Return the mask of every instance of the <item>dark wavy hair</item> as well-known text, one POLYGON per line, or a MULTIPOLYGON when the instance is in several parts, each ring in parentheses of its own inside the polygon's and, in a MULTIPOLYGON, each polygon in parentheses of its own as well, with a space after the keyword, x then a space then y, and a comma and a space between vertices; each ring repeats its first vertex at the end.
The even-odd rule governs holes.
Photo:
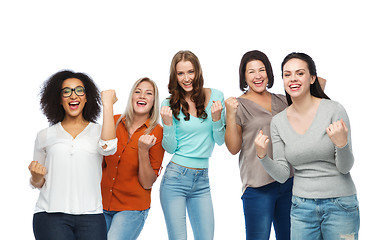
POLYGON ((84 107, 83 112, 83 118, 90 122, 95 122, 98 117, 100 113, 101 107, 100 92, 92 79, 87 75, 83 73, 70 71, 71 70, 64 70, 54 74, 50 77, 43 84, 40 93, 41 98, 40 103, 41 109, 43 113, 47 118, 50 124, 51 125, 55 124, 64 120, 65 115, 65 111, 61 104, 61 90, 63 82, 67 79, 74 78, 81 80, 84 85, 86 98, 87 101, 84 107))
MULTIPOLYGON (((311 76, 315 76, 315 80, 313 84, 310 85, 310 92, 312 96, 319 98, 330 99, 324 92, 320 85, 318 80, 316 67, 315 63, 312 58, 308 55, 304 53, 296 52, 292 52, 285 57, 281 65, 282 75, 282 79, 283 77, 283 68, 284 66, 289 60, 294 59, 299 59, 307 63, 308 68, 311 76)), ((293 104, 292 103, 291 96, 285 91, 288 104, 289 105, 293 104)))
POLYGON ((188 112, 189 107, 187 102, 185 99, 186 92, 181 87, 178 83, 177 75, 176 66, 180 61, 187 61, 191 62, 194 68, 195 77, 192 83, 193 88, 193 92, 190 98, 196 104, 197 117, 204 119, 208 116, 205 110, 205 96, 203 86, 204 81, 201 66, 199 61, 196 55, 189 51, 180 51, 176 53, 172 60, 170 68, 170 75, 168 87, 169 93, 171 94, 170 99, 170 105, 173 114, 176 119, 180 120, 178 117, 180 109, 185 116, 184 120, 188 121, 190 119, 190 115, 188 112))
POLYGON ((268 82, 267 87, 270 88, 273 86, 274 82, 274 76, 271 64, 267 56, 262 52, 257 50, 252 50, 254 51, 249 51, 243 55, 243 56, 240 63, 239 70, 239 86, 241 91, 246 92, 248 88, 248 84, 246 82, 245 75, 246 67, 247 63, 254 60, 258 60, 262 62, 265 66, 266 71, 268 79, 268 82))

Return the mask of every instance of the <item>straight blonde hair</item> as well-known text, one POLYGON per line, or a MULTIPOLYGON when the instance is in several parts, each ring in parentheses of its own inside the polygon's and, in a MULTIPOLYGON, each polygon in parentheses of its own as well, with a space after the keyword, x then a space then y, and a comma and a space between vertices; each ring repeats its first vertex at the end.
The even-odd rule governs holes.
POLYGON ((149 113, 150 125, 145 131, 145 134, 150 134, 153 129, 158 125, 159 121, 159 94, 158 89, 156 83, 152 80, 146 77, 145 78, 141 78, 136 81, 132 87, 132 88, 129 95, 127 104, 125 112, 119 118, 116 123, 116 129, 124 117, 125 119, 125 123, 126 127, 131 125, 133 123, 134 117, 134 110, 132 102, 132 97, 135 90, 138 85, 143 82, 147 82, 151 83, 154 89, 154 103, 149 113))

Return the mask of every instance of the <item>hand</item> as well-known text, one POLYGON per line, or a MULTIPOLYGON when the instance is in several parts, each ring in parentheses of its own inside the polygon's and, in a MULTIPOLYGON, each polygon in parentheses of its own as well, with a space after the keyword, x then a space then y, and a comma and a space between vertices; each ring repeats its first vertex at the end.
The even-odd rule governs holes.
POLYGON ((347 128, 345 123, 344 123, 343 119, 340 120, 335 122, 331 124, 330 125, 326 130, 327 133, 332 142, 338 147, 341 148, 347 145, 348 128, 347 128))
POLYGON ((221 119, 221 115, 223 107, 221 101, 213 101, 213 103, 211 107, 211 114, 213 122, 216 122, 220 120, 221 119))
POLYGON ((160 113, 162 120, 164 124, 164 125, 171 126, 173 125, 172 112, 171 108, 168 106, 163 106, 161 109, 160 113))
POLYGON ((265 157, 267 154, 269 140, 268 136, 264 135, 262 130, 261 129, 259 133, 256 137, 254 141, 254 142, 256 149, 257 156, 261 159, 265 157))
POLYGON ((155 145, 157 138, 153 135, 141 135, 138 141, 138 147, 140 151, 149 151, 150 148, 155 145))
POLYGON ((28 167, 30 172, 32 176, 31 180, 35 183, 40 183, 43 179, 47 172, 46 168, 43 165, 36 161, 32 161, 28 167))
POLYGON ((318 81, 322 90, 324 91, 325 90, 326 82, 327 82, 326 79, 320 77, 316 77, 318 78, 318 81))
POLYGON ((235 97, 231 97, 225 100, 225 105, 227 114, 231 115, 235 115, 236 114, 239 103, 237 99, 235 97))
POLYGON ((115 90, 111 90, 113 89, 109 90, 106 90, 101 92, 101 98, 103 105, 112 105, 117 102, 118 99, 117 99, 115 90))

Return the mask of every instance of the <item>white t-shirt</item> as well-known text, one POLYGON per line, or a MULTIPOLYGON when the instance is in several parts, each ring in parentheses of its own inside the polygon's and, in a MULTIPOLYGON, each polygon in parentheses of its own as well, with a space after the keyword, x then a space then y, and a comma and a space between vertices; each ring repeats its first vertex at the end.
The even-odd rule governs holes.
POLYGON ((65 130, 60 122, 50 127, 42 130, 37 135, 34 152, 34 161, 37 161, 45 166, 47 170, 45 177, 45 182, 43 186, 40 190, 40 194, 36 204, 35 213, 40 212, 60 212, 70 214, 91 214, 102 213, 102 202, 100 185, 102 173, 102 164, 103 156, 111 155, 116 152, 117 144, 117 138, 107 141, 100 140, 102 126, 95 123, 89 123, 87 127, 78 135, 74 138, 65 130), (106 149, 101 148, 104 144, 108 144, 106 149))

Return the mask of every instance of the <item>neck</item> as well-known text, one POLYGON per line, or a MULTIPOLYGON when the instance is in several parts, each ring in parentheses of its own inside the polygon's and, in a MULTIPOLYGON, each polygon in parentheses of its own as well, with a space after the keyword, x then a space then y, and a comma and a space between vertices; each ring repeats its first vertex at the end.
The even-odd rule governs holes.
POLYGON ((149 118, 149 114, 139 115, 135 114, 133 120, 132 125, 131 123, 132 127, 135 126, 140 126, 145 123, 148 119, 149 118))
POLYGON ((306 95, 306 96, 298 98, 291 98, 292 102, 291 108, 294 109, 295 112, 299 113, 304 114, 310 111, 310 109, 314 106, 314 102, 319 98, 317 98, 309 94, 306 95))
POLYGON ((72 117, 67 115, 66 114, 62 122, 63 125, 76 125, 74 124, 81 125, 79 124, 83 125, 87 125, 89 122, 83 118, 82 114, 76 117, 72 117))

